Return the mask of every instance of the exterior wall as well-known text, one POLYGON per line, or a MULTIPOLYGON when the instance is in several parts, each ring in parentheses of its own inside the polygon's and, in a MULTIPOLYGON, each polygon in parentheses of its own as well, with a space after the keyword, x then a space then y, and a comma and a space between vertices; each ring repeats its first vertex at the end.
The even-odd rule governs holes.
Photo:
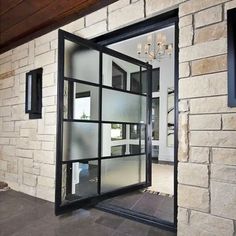
MULTIPOLYGON (((236 135, 236 108, 227 108, 227 72, 226 9, 236 7, 236 0, 121 0, 113 4, 63 27, 66 30, 84 37, 90 38, 164 12, 179 7, 180 48, 179 57, 179 110, 179 133, 178 204, 179 208, 178 219, 178 235, 235 235, 236 231, 236 135)), ((57 32, 53 32, 32 41, 17 48, 0 55, 0 175, 0 179, 6 180, 12 188, 19 190, 38 197, 53 200, 54 190, 55 141, 56 105, 56 74, 57 32), (29 69, 40 67, 44 68, 43 89, 43 120, 28 120, 28 116, 24 114, 24 102, 25 74, 29 69)))

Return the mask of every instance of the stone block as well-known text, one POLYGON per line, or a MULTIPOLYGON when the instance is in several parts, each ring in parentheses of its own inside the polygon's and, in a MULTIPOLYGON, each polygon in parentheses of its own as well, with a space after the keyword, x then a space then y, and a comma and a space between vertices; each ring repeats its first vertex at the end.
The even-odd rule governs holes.
POLYGON ((204 97, 218 95, 223 95, 227 94, 227 74, 226 72, 222 72, 220 73, 210 74, 206 75, 196 76, 179 80, 179 97, 181 98, 185 98, 204 97))
POLYGON ((23 182, 25 185, 29 185, 30 186, 35 187, 37 182, 37 177, 35 175, 27 174, 29 173, 24 173, 23 176, 23 182))
POLYGON ((188 26, 183 27, 179 29, 179 46, 180 48, 183 47, 191 46, 193 43, 193 29, 192 25, 188 25, 188 26))
POLYGON ((45 113, 45 124, 48 125, 55 125, 56 123, 56 117, 57 119, 56 113, 45 113))
POLYGON ((106 31, 107 33, 107 23, 104 19, 104 21, 99 22, 88 27, 87 27, 75 32, 75 34, 85 38, 92 38, 99 35, 104 34, 106 31))
POLYGON ((182 2, 185 0, 164 0, 166 1, 158 0, 149 0, 147 1, 146 2, 146 14, 147 16, 157 14, 161 14, 159 13, 170 11, 168 10, 174 9, 182 2))
POLYGON ((130 4, 130 0, 121 0, 119 1, 118 1, 109 5, 108 7, 108 11, 111 12, 124 7, 130 4))
POLYGON ((179 111, 180 112, 185 112, 189 111, 189 105, 188 100, 180 100, 178 105, 179 111))
POLYGON ((193 21, 193 16, 192 15, 189 15, 179 18, 179 28, 181 28, 187 26, 192 25, 193 21))
POLYGON ((3 160, 0 160, 0 170, 3 171, 7 171, 7 161, 3 160))
POLYGON ((236 130, 236 113, 231 113, 233 114, 223 114, 222 116, 223 126, 223 130, 236 130))
POLYGON ((194 99, 191 99, 189 103, 190 105, 190 113, 193 114, 197 114, 202 113, 200 114, 211 113, 219 113, 236 112, 236 108, 229 108, 227 104, 227 96, 219 96, 215 97, 206 97, 194 99))
POLYGON ((190 130, 220 130, 221 128, 221 115, 207 115, 203 114, 205 115, 190 115, 189 118, 189 126, 190 130))
POLYGON ((90 14, 85 17, 85 25, 88 26, 94 24, 98 22, 106 19, 107 17, 107 8, 105 7, 101 9, 94 12, 90 14))
POLYGON ((179 78, 183 78, 191 76, 190 75, 190 66, 188 62, 184 62, 186 63, 180 63, 179 66, 179 78))
POLYGON ((40 174, 41 176, 54 178, 55 176, 55 165, 45 164, 41 164, 40 167, 40 174))
POLYGON ((43 34, 45 35, 39 37, 35 39, 35 46, 37 47, 42 44, 44 44, 48 42, 58 38, 58 30, 55 30, 50 32, 46 34, 43 34))
POLYGON ((47 42, 46 43, 39 45, 36 47, 35 48, 35 55, 37 55, 45 53, 49 51, 50 51, 50 44, 51 43, 47 42))
POLYGON ((211 236, 209 235, 222 236, 233 235, 234 229, 233 221, 228 219, 224 219, 208 214, 200 212, 195 211, 191 211, 190 220, 190 224, 194 229, 193 233, 194 232, 199 232, 195 235, 200 235, 211 236))
POLYGON ((35 57, 35 66, 36 68, 44 66, 50 64, 54 63, 56 59, 55 52, 55 50, 51 50, 53 51, 49 51, 45 53, 39 55, 35 57))
POLYGON ((42 163, 54 164, 54 153, 53 151, 49 151, 37 150, 38 151, 34 151, 34 161, 42 163))
POLYGON ((212 151, 212 155, 213 163, 218 164, 231 165, 235 165, 236 167, 236 149, 222 148, 213 148, 212 151))
POLYGON ((185 1, 184 3, 180 5, 179 11, 179 15, 180 17, 186 15, 193 13, 198 12, 204 9, 214 6, 218 5, 218 4, 226 2, 228 0, 197 0, 199 1, 193 0, 188 0, 190 1, 185 1))
POLYGON ((203 164, 187 163, 179 163, 178 166, 178 182, 181 184, 191 185, 195 186, 204 187, 208 187, 208 177, 209 179, 208 172, 208 166, 203 164))
POLYGON ((38 176, 38 185, 45 186, 47 187, 54 188, 55 184, 54 182, 56 181, 52 178, 45 177, 41 176, 38 176))
POLYGON ((208 189, 196 187, 188 186, 179 184, 178 187, 178 206, 190 209, 193 209, 198 210, 204 212, 209 212, 209 193, 208 189))
POLYGON ((179 161, 186 162, 188 159, 188 146, 189 142, 188 137, 188 114, 186 113, 181 113, 179 116, 179 140, 178 157, 179 161))
POLYGON ((192 76, 200 75, 205 74, 219 72, 226 71, 227 69, 227 56, 225 55, 221 55, 219 56, 213 57, 192 61, 191 69, 192 73, 192 76))
POLYGON ((16 149, 16 156, 19 157, 29 158, 33 158, 33 151, 32 150, 24 149, 16 149))
POLYGON ((211 211, 214 215, 223 217, 236 220, 236 185, 234 184, 211 181, 211 211))
POLYGON ((182 48, 180 49, 179 56, 179 61, 182 62, 190 61, 203 58, 225 54, 227 51, 227 40, 224 38, 220 38, 222 39, 212 41, 210 42, 205 42, 193 45, 188 47, 182 48))
POLYGON ((211 25, 201 28, 195 30, 194 41, 195 44, 197 44, 209 41, 218 40, 222 38, 226 38, 227 34, 227 25, 225 21, 223 22, 211 25))
MULTIPOLYGON (((74 32, 79 30, 83 28, 84 28, 85 24, 85 18, 83 18, 85 17, 81 18, 77 20, 65 25, 62 27, 60 28, 62 29, 69 32, 74 33, 74 32)), ((55 41, 54 40, 52 41, 51 42, 51 43, 55 41)), ((50 48, 53 49, 53 47, 50 48)), ((52 44, 51 45, 52 47, 52 44)))
POLYGON ((51 150, 52 151, 56 149, 55 144, 54 142, 42 142, 42 150, 51 150))
POLYGON ((178 224, 188 224, 189 222, 188 223, 189 219, 189 213, 188 209, 180 207, 178 207, 178 218, 177 216, 178 220, 178 224))
POLYGON ((48 74, 43 74, 43 88, 51 86, 54 86, 56 81, 55 76, 55 74, 54 73, 50 73, 48 74))
POLYGON ((197 28, 211 24, 216 23, 222 21, 222 5, 218 5, 218 6, 213 7, 199 12, 194 15, 195 23, 195 27, 197 28))
POLYGON ((236 166, 221 165, 215 164, 211 164, 211 179, 214 181, 220 182, 224 182, 236 184, 236 166))
POLYGON ((236 146, 236 131, 191 131, 190 134, 190 145, 193 146, 207 146, 212 147, 210 146, 219 147, 229 147, 235 148, 236 146))
POLYGON ((38 185, 36 191, 36 197, 44 199, 48 201, 53 202, 55 201, 55 192, 54 188, 52 188, 44 186, 38 185))
POLYGON ((190 155, 189 153, 190 158, 190 162, 196 163, 200 163, 204 164, 205 163, 209 163, 209 148, 207 147, 190 147, 190 155))
POLYGON ((119 9, 115 11, 109 13, 108 18, 108 29, 111 30, 112 30, 121 26, 127 25, 132 22, 134 22, 140 19, 144 18, 144 1, 142 0, 139 1, 125 7, 119 9), (132 13, 132 14, 129 13, 133 12, 132 13))

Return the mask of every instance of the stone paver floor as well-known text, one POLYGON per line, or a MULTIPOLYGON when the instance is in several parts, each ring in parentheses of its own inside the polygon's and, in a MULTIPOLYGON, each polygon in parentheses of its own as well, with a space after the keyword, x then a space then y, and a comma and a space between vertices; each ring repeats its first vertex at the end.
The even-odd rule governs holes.
POLYGON ((175 236, 175 233, 169 232, 130 220, 111 214, 93 208, 89 209, 81 209, 59 216, 54 216, 54 204, 40 199, 36 198, 11 190, 4 192, 0 192, 0 236, 70 236, 146 236, 175 236))

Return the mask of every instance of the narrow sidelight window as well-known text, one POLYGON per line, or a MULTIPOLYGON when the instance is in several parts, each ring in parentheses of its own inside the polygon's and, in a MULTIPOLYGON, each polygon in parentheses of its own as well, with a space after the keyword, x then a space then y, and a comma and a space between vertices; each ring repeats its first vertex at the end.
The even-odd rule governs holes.
POLYGON ((233 9, 229 10, 228 9, 227 15, 228 23, 228 106, 231 107, 236 107, 236 23, 235 25, 236 19, 236 8, 233 9))
POLYGON ((43 72, 42 68, 38 68, 40 69, 33 70, 27 73, 26 76, 26 83, 25 110, 26 113, 29 113, 29 119, 37 119, 42 117, 41 113, 42 107, 42 72, 43 72))

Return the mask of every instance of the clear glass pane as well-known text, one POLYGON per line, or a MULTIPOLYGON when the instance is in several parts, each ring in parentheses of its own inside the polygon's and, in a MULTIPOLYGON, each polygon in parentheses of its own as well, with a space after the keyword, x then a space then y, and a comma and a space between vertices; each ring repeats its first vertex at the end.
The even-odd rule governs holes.
POLYGON ((64 125, 63 130, 63 161, 74 160, 81 159, 94 158, 98 156, 98 125, 97 123, 75 122, 64 122, 63 125, 64 125))
POLYGON ((62 165, 62 204, 63 204, 76 200, 82 199, 86 197, 97 195, 98 175, 98 161, 82 161, 80 162, 70 163, 62 165))
POLYGON ((145 125, 112 124, 107 124, 107 123, 102 125, 102 156, 113 156, 122 155, 137 154, 144 153, 145 151, 145 125), (134 139, 134 133, 130 132, 132 130, 136 130, 130 127, 135 127, 137 126, 138 127, 134 139), (141 133, 140 130, 140 126, 141 128, 141 133))
POLYGON ((118 145, 116 146, 111 146, 111 156, 114 156, 125 155, 126 151, 126 145, 118 145))
POLYGON ((77 44, 67 40, 65 40, 65 53, 64 58, 65 62, 64 67, 64 73, 65 77, 68 77, 81 80, 97 83, 99 82, 99 52, 86 47, 82 45, 77 44))
POLYGON ((103 109, 102 118, 103 121, 131 122, 135 122, 137 123, 141 122, 145 123, 146 121, 146 97, 127 93, 108 89, 103 89, 102 96, 102 100, 103 104, 102 105, 103 109))
POLYGON ((101 192, 106 192, 114 190, 131 185, 140 183, 145 181, 145 179, 146 159, 144 155, 140 156, 133 156, 127 157, 117 158, 102 160, 101 165, 101 192))
POLYGON ((157 159, 158 159, 159 155, 159 146, 157 145, 152 145, 152 158, 157 159))
POLYGON ((99 112, 99 91, 98 87, 94 86, 87 85, 85 84, 68 81, 64 80, 64 118, 67 119, 72 119, 93 120, 98 120, 99 112))
MULTIPOLYGON (((147 70, 142 70, 142 72, 138 71, 131 73, 130 78, 130 90, 134 92, 146 94, 147 92, 147 70)), ((152 92, 158 92, 160 88, 159 86, 159 82, 160 72, 159 68, 156 68, 152 70, 152 92)))
POLYGON ((123 60, 104 54, 103 55, 103 85, 110 86, 114 88, 116 88, 126 90, 130 90, 130 80, 131 74, 137 71, 140 71, 140 67, 138 66, 123 60))
POLYGON ((159 110, 160 103, 159 98, 153 98, 152 101, 152 139, 155 140, 159 140, 159 121, 160 117, 159 110))

